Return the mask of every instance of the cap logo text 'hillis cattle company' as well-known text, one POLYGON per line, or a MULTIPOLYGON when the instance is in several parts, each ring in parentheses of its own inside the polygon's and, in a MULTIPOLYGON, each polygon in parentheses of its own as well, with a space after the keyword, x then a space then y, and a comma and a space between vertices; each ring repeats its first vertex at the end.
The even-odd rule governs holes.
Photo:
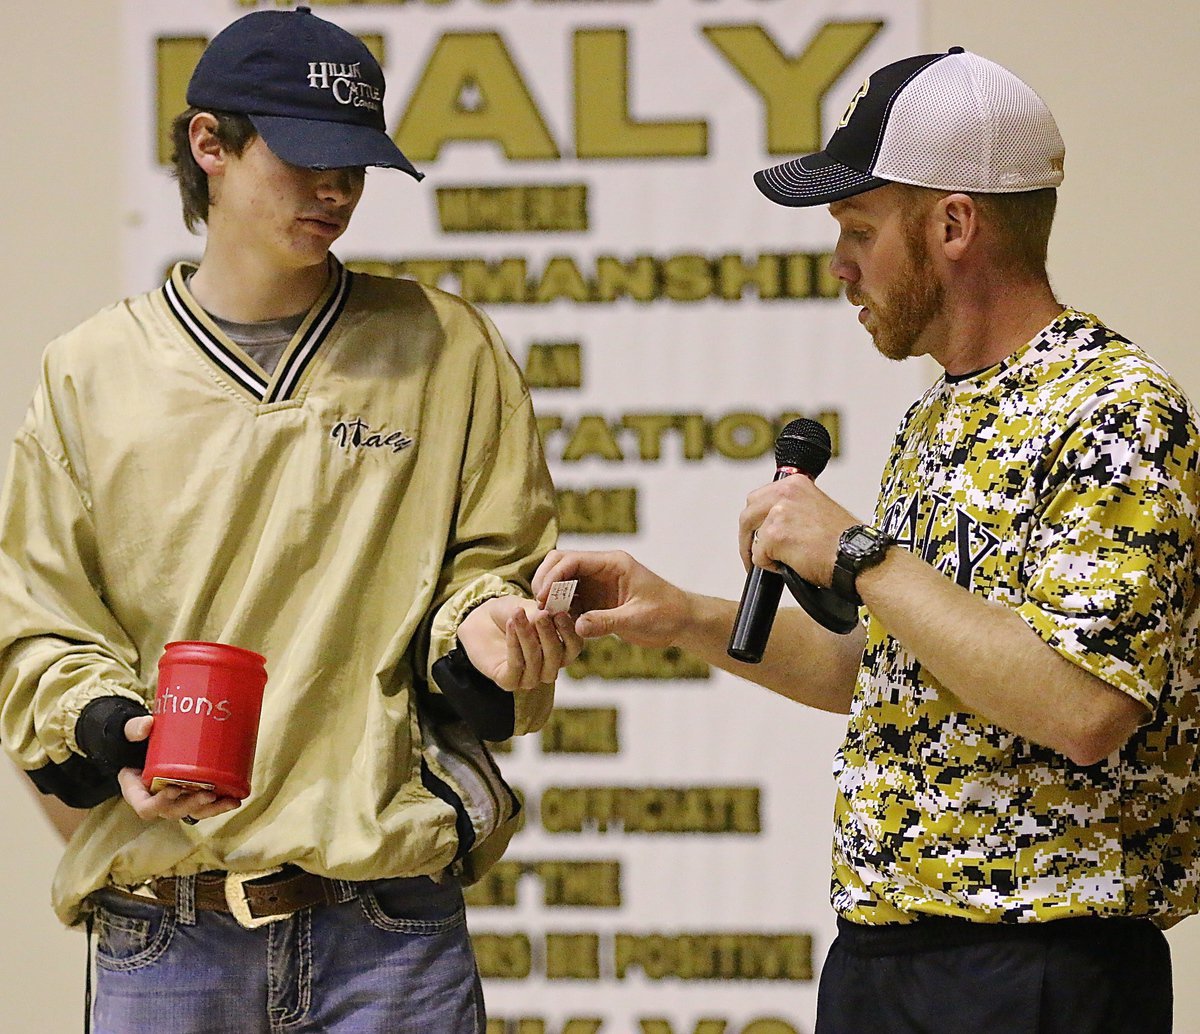
POLYGON ((869 88, 870 82, 870 77, 867 77, 863 82, 856 93, 852 98, 839 124, 839 128, 846 126, 852 115, 858 103, 866 94, 869 88))
POLYGON ((351 64, 334 62, 316 61, 309 63, 308 81, 311 88, 330 90, 338 104, 363 107, 378 111, 381 107, 382 89, 361 80, 361 64, 357 62, 351 64))

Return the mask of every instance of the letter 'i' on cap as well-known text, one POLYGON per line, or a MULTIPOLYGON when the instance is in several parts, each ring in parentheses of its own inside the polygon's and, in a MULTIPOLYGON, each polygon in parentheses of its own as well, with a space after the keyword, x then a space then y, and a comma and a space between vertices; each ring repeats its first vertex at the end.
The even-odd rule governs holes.
POLYGON ((990 193, 1020 192, 1058 186, 1062 182, 1065 148, 1052 115, 1042 99, 1017 76, 990 60, 956 47, 945 53, 918 55, 891 64, 870 75, 859 88, 824 150, 755 173, 756 186, 773 202, 794 207, 827 204, 894 182, 951 191, 990 193))
POLYGON ((231 23, 212 39, 199 61, 187 88, 187 101, 192 107, 246 115, 273 154, 292 165, 317 169, 375 166, 401 169, 418 179, 423 178, 386 133, 383 103, 385 84, 382 70, 368 48, 357 37, 301 6, 294 11, 255 11, 231 23))

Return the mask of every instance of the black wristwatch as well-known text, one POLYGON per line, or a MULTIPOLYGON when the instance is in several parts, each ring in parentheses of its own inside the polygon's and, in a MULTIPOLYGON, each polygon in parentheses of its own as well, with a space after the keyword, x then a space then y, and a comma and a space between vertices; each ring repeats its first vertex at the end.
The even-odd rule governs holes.
POLYGON ((832 577, 832 589, 835 594, 858 606, 862 602, 856 588, 856 579, 860 572, 874 566, 883 560, 889 548, 896 543, 894 538, 875 528, 865 525, 856 525, 847 529, 841 534, 832 577))

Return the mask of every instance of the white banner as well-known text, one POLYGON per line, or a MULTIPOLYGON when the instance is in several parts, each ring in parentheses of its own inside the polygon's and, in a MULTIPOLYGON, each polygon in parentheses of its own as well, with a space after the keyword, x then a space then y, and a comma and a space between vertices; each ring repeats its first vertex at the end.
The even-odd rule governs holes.
MULTIPOLYGON (((772 477, 774 435, 794 415, 818 418, 831 430, 836 450, 820 484, 853 512, 869 519, 886 449, 902 411, 932 377, 928 365, 881 360, 827 271, 836 226, 825 211, 775 207, 753 187, 755 170, 823 145, 861 80, 875 68, 919 50, 919 0, 341 0, 312 8, 366 39, 387 73, 386 118, 399 146, 429 177, 420 185, 398 172, 372 170, 354 223, 335 250, 352 268, 420 278, 473 300, 493 317, 531 383, 561 504, 565 545, 624 549, 685 587, 736 599, 744 580, 736 549, 736 517, 748 492, 772 477)), ((486 983, 490 1034, 798 1034, 812 1030, 816 973, 835 928, 827 898, 832 801, 831 760, 843 724, 676 654, 601 641, 560 682, 559 705, 546 732, 515 743, 499 761, 527 801, 527 825, 491 876, 471 891, 470 921, 486 983)), ((176 188, 164 169, 166 130, 203 43, 236 16, 276 4, 223 0, 125 0, 127 85, 125 280, 130 293, 153 287, 175 259, 199 256, 202 242, 183 231, 176 188)))

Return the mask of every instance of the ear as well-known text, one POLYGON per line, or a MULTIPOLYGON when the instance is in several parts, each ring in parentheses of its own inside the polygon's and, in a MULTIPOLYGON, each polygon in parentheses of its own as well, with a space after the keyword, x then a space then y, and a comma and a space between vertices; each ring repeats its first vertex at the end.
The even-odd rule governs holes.
POLYGON ((973 199, 965 193, 954 193, 945 196, 936 204, 934 216, 938 235, 938 241, 946 258, 952 261, 960 261, 976 241, 980 231, 980 213, 973 199))
POLYGON ((223 170, 226 159, 224 148, 216 134, 218 123, 216 116, 206 112, 201 112, 193 116, 189 124, 189 140, 192 156, 201 169, 209 176, 217 175, 223 170))

